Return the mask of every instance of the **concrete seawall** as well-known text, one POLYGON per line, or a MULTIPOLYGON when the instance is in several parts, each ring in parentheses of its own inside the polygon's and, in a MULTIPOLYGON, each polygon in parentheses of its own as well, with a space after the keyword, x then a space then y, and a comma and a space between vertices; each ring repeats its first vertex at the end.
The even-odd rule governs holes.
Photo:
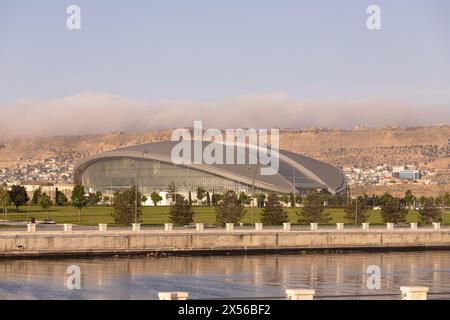
POLYGON ((139 232, 134 232, 126 230, 113 230, 104 232, 92 231, 75 231, 71 232, 51 231, 40 231, 35 233, 19 232, 0 232, 0 257, 60 256, 83 255, 153 253, 195 253, 212 254, 224 252, 239 252, 266 251, 339 250, 353 249, 358 250, 377 250, 425 248, 450 248, 450 229, 433 230, 429 229, 388 231, 373 229, 369 231, 357 230, 292 231, 282 231, 278 229, 261 231, 245 230, 230 232, 219 230, 211 230, 199 232, 194 231, 178 230, 169 232, 150 230, 143 230, 139 232))

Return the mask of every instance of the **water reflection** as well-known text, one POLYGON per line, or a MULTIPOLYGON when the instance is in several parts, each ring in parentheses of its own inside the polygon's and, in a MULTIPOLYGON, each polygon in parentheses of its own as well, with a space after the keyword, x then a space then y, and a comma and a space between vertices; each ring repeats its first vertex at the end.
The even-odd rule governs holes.
POLYGON ((450 292, 450 252, 439 251, 411 253, 403 252, 373 253, 323 254, 195 257, 173 257, 159 258, 149 257, 74 259, 11 260, 0 261, 0 299, 155 299, 159 291, 188 291, 191 298, 223 298, 283 296, 286 288, 314 288, 317 295, 331 295, 385 293, 399 293, 399 285, 421 285, 430 287, 431 291, 450 292), (67 267, 74 264, 80 266, 82 274, 82 290, 68 290, 64 282, 67 267), (370 290, 366 288, 367 268, 371 265, 378 265, 382 271, 381 290, 370 290))

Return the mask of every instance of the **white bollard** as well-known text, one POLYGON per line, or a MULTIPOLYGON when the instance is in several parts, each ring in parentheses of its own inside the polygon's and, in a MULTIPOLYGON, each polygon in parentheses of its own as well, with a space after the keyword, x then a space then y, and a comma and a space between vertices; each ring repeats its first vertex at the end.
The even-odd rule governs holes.
POLYGON ((287 289, 286 292, 286 294, 289 300, 313 300, 315 294, 315 290, 307 289, 287 289))
POLYGON ((317 231, 318 229, 318 223, 310 223, 310 230, 313 231, 317 231))
POLYGON ((188 296, 188 293, 186 292, 159 292, 158 294, 159 300, 187 300, 188 296))
POLYGON ((387 226, 387 230, 394 230, 394 223, 387 223, 386 226, 387 226))
POLYGON ((234 230, 234 223, 226 223, 226 231, 229 232, 233 232, 234 230))
POLYGON ((255 223, 255 230, 258 231, 262 231, 263 229, 263 223, 255 223))
POLYGON ((202 223, 196 223, 196 231, 200 232, 204 231, 204 224, 202 223))
POLYGON ((289 223, 283 223, 283 230, 286 231, 290 231, 291 229, 291 224, 289 223))
POLYGON ((132 231, 137 232, 139 232, 141 229, 141 224, 139 223, 132 223, 132 231))
POLYGON ((99 230, 100 232, 104 232, 107 231, 107 224, 101 224, 103 223, 99 224, 99 230))
POLYGON ((72 224, 64 224, 64 232, 71 232, 72 230, 72 224))
POLYGON ((433 229, 435 230, 439 230, 441 225, 441 223, 433 222, 432 225, 433 225, 433 229))
POLYGON ((167 232, 171 232, 173 229, 173 224, 171 223, 165 223, 164 226, 164 230, 167 232))
POLYGON ((371 223, 362 223, 362 229, 365 230, 369 230, 370 224, 371 223))
POLYGON ((404 286, 405 287, 400 287, 401 294, 402 296, 402 300, 427 300, 427 294, 430 288, 426 287, 414 286, 410 287, 404 286))
POLYGON ((417 230, 417 223, 410 223, 410 226, 411 230, 417 230))
POLYGON ((336 223, 337 230, 343 230, 344 228, 344 223, 336 223))
POLYGON ((28 223, 30 224, 27 224, 27 232, 31 232, 32 233, 36 232, 36 224, 32 223, 28 223))

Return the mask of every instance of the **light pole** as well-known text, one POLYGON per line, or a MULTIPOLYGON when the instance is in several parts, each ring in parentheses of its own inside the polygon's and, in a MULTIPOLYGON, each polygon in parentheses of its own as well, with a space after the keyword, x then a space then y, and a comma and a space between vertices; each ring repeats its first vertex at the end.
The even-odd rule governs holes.
POLYGON ((355 226, 359 225, 358 224, 357 222, 358 220, 357 221, 358 213, 358 182, 357 180, 355 192, 356 194, 355 211, 355 226))
POLYGON ((135 184, 136 182, 135 189, 135 220, 134 218, 135 223, 137 223, 137 219, 138 203, 138 194, 139 184, 140 174, 141 164, 145 153, 149 153, 148 152, 147 148, 145 148, 142 153, 140 158, 139 161, 138 169, 135 184))
POLYGON ((254 197, 255 199, 254 191, 255 187, 256 173, 258 169, 259 161, 258 161, 255 167, 255 169, 252 176, 251 167, 250 165, 249 167, 250 174, 252 177, 252 196, 251 200, 252 210, 251 209, 252 215, 252 224, 256 223, 255 222, 254 205, 254 197))
MULTIPOLYGON (((441 204, 442 205, 441 212, 443 215, 445 212, 445 191, 447 183, 449 168, 450 170, 450 163, 448 164, 444 174, 442 183, 441 200, 442 201, 441 204)), ((447 159, 450 155, 449 156, 450 144, 450 139, 448 139, 447 147, 446 152, 446 157, 447 159)))

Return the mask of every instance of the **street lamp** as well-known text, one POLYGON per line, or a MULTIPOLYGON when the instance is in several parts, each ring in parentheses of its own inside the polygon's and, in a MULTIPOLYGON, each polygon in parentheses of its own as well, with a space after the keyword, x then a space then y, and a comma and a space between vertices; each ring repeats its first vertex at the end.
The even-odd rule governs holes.
POLYGON ((135 223, 139 222, 137 220, 138 202, 138 194, 139 184, 140 174, 141 164, 145 154, 148 153, 147 146, 143 151, 139 160, 139 162, 136 180, 135 183, 136 183, 135 188, 135 223))
POLYGON ((259 165, 259 160, 256 165, 254 170, 253 175, 252 174, 251 170, 251 166, 249 166, 250 176, 251 174, 252 175, 252 196, 251 202, 252 208, 251 213, 252 211, 252 224, 256 223, 255 222, 254 204, 254 200, 255 196, 254 192, 255 188, 255 184, 256 176, 259 165))
MULTIPOLYGON (((446 213, 445 212, 445 192, 446 186, 448 183, 448 175, 450 167, 450 163, 448 163, 443 176, 442 186, 441 197, 442 195, 441 202, 442 207, 441 210, 442 214, 446 213)), ((450 155, 449 153, 450 147, 450 139, 448 139, 448 142, 446 152, 446 157, 447 159, 450 155)))

